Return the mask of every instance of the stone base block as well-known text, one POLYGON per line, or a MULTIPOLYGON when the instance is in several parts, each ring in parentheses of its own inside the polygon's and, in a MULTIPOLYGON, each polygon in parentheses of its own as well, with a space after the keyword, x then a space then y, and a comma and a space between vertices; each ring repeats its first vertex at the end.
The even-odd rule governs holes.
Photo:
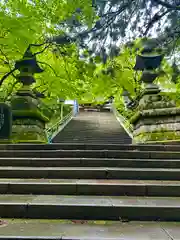
POLYGON ((12 142, 15 143, 40 143, 44 144, 48 143, 48 140, 46 134, 45 129, 43 129, 36 125, 13 125, 12 128, 12 142))
POLYGON ((11 144, 12 143, 12 139, 0 139, 0 144, 11 144))
POLYGON ((165 108, 155 109, 157 108, 152 109, 139 111, 132 117, 131 122, 133 126, 134 131, 133 132, 134 142, 138 143, 155 144, 153 143, 162 144, 177 144, 180 140, 180 108, 173 107, 171 108, 165 108))
POLYGON ((137 135, 134 136, 133 141, 134 144, 144 144, 142 143, 149 144, 179 144, 180 142, 180 131, 167 131, 165 132, 147 132, 141 133, 137 135))

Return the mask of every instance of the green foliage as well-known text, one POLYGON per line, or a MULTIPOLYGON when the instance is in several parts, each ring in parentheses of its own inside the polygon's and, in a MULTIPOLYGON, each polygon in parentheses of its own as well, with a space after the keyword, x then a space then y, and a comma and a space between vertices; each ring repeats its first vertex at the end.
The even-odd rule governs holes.
MULTIPOLYGON (((62 30, 56 26, 71 16, 75 11, 78 5, 80 7, 83 13, 83 20, 85 24, 89 23, 93 15, 92 8, 88 7, 91 2, 86 1, 74 0, 73 1, 69 0, 67 2, 54 0, 52 1, 30 1, 8 0, 5 5, 1 0, 0 7, 0 71, 2 74, 8 72, 12 69, 16 60, 20 59, 30 43, 41 43, 45 41, 45 39, 49 38, 54 35, 62 34, 62 30)), ((79 72, 75 70, 80 68, 81 63, 78 62, 77 55, 77 49, 75 45, 69 47, 64 49, 70 55, 66 56, 61 55, 58 59, 55 59, 55 54, 53 54, 54 47, 52 45, 38 57, 38 61, 45 62, 41 64, 46 71, 40 76, 37 75, 37 82, 36 87, 40 85, 39 90, 46 90, 46 95, 48 96, 73 97, 76 95, 76 91, 77 85, 83 81, 83 77, 79 76, 79 72), (75 82, 74 79, 78 79, 75 82)), ((12 85, 15 81, 11 75, 6 82, 6 86, 3 86, 3 94, 2 99, 6 98, 5 96, 9 95, 10 88, 4 92, 4 91, 11 82, 12 85)), ((34 52, 43 50, 44 46, 37 48, 33 47, 34 52)))
MULTIPOLYGON (((134 99, 140 92, 142 87, 139 81, 141 73, 134 71, 135 57, 138 51, 140 38, 133 42, 129 42, 127 35, 127 30, 129 26, 133 36, 139 36, 140 31, 137 31, 139 20, 145 26, 150 20, 146 15, 146 10, 153 12, 155 5, 148 5, 142 0, 137 3, 131 0, 121 1, 96 1, 92 7, 92 0, 43 1, 29 0, 9 0, 0 2, 0 76, 4 76, 8 72, 13 69, 16 61, 22 58, 23 54, 30 44, 47 44, 36 46, 32 46, 33 53, 41 52, 41 54, 37 54, 37 60, 39 64, 45 71, 41 74, 35 74, 36 82, 32 88, 44 93, 46 98, 42 100, 41 107, 51 115, 55 109, 59 107, 58 102, 58 98, 69 99, 76 99, 82 102, 90 101, 95 103, 107 100, 110 96, 114 96, 119 109, 126 114, 123 101, 121 96, 123 89, 127 89, 134 99), (123 37, 125 45, 117 44, 117 40, 123 37), (136 18, 130 19, 132 13, 136 13, 136 18), (108 38, 110 43, 105 43, 108 38)), ((1 87, 0 96, 1 101, 7 101, 22 85, 14 78, 18 73, 17 69, 12 76, 11 74, 3 83, 1 87)), ((165 60, 161 69, 167 73, 161 75, 158 80, 162 85, 169 88, 172 84, 171 79, 174 73, 174 80, 180 90, 178 70, 174 68, 165 60)), ((171 23, 175 28, 179 14, 180 13, 175 10, 171 10, 171 23)), ((176 50, 180 46, 180 42, 176 38, 176 50)), ((158 14, 162 14, 166 7, 161 8, 158 14)))

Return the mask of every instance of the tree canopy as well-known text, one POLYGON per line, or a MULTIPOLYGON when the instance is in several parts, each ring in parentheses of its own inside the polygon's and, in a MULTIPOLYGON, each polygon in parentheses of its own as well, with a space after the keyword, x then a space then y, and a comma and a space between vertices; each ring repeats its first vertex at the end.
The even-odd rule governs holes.
POLYGON ((121 96, 123 89, 127 89, 133 96, 137 95, 141 87, 139 80, 140 73, 133 70, 138 46, 138 40, 144 37, 153 37, 157 39, 160 46, 164 48, 167 59, 164 60, 162 68, 164 73, 160 76, 159 80, 165 87, 172 85, 172 80, 179 89, 179 74, 178 63, 180 28, 179 20, 180 14, 180 1, 174 0, 165 1, 157 0, 67 0, 62 1, 56 0, 2 0, 0 3, 0 74, 1 78, 0 83, 0 97, 5 100, 21 86, 15 77, 18 71, 14 67, 17 60, 21 59, 26 50, 30 45, 34 54, 36 54, 38 62, 45 71, 36 75, 36 82, 33 88, 45 94, 45 103, 54 105, 57 98, 72 98, 80 100, 91 100, 102 95, 105 99, 113 95, 120 102, 122 101, 121 96))

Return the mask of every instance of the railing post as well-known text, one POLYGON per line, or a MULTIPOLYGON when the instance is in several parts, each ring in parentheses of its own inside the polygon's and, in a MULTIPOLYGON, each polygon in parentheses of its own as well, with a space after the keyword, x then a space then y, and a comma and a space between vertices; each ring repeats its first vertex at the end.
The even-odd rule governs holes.
POLYGON ((79 111, 79 106, 77 100, 74 100, 74 104, 73 111, 75 117, 79 111))
POLYGON ((61 111, 60 109, 61 113, 61 121, 63 118, 63 111, 64 103, 62 101, 61 106, 61 111))
POLYGON ((74 112, 72 111, 62 119, 58 121, 51 127, 47 129, 46 128, 47 139, 48 137, 48 142, 49 144, 52 143, 52 139, 66 126, 73 117, 74 112))
POLYGON ((12 133, 12 112, 11 107, 4 103, 0 103, 0 143, 11 143, 12 133))

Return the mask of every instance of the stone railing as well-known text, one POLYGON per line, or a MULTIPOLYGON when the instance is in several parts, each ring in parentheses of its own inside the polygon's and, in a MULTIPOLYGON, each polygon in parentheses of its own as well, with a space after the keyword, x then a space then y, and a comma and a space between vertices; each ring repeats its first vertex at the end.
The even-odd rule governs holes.
POLYGON ((49 144, 53 138, 69 123, 72 119, 74 115, 74 111, 73 110, 68 114, 63 118, 64 119, 59 120, 53 125, 47 128, 46 127, 46 132, 49 140, 49 144))
POLYGON ((119 121, 120 124, 131 138, 133 139, 133 127, 127 119, 118 112, 114 105, 112 105, 112 109, 111 107, 113 113, 118 121, 119 121))

